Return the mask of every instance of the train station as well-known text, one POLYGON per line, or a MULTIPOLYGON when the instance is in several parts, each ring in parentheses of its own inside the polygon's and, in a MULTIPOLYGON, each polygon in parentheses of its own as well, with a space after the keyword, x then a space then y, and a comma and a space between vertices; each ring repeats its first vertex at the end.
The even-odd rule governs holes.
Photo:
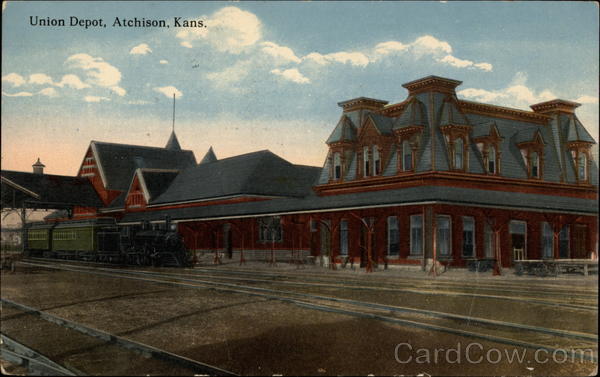
POLYGON ((546 261, 533 267, 537 272, 555 274, 565 270, 587 271, 588 263, 567 262, 597 259, 597 164, 590 153, 595 142, 576 116, 577 103, 559 99, 531 105, 531 112, 459 99, 455 92, 461 81, 431 75, 405 84, 409 97, 393 105, 384 100, 361 97, 339 102, 341 114, 326 143, 330 149, 322 167, 295 165, 267 150, 219 159, 212 147, 198 162, 193 152, 182 148, 174 129, 164 148, 90 141, 76 177, 47 175, 39 158, 31 172, 2 171, 2 206, 58 209, 41 224, 30 225, 25 247, 35 253, 80 255, 92 259, 122 253, 123 244, 134 239, 139 232, 174 231, 192 257, 214 253, 216 263, 224 260, 313 263, 326 267, 392 268, 397 266, 467 268, 483 271, 517 267, 520 272, 531 272, 531 265, 521 261, 546 261), (72 229, 86 229, 87 236, 72 229))

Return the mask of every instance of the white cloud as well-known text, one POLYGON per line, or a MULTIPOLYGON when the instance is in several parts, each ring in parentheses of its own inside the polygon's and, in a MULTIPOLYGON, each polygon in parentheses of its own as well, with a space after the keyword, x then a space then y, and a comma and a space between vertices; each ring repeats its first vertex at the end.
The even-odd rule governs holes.
POLYGON ((176 34, 177 38, 182 39, 181 45, 188 48, 192 48, 192 42, 197 40, 209 42, 214 48, 220 51, 238 54, 259 41, 262 35, 262 26, 260 20, 252 13, 232 6, 228 6, 217 11, 209 17, 203 17, 206 27, 189 29, 180 32, 176 34))
POLYGON ((145 55, 149 53, 152 53, 152 50, 147 43, 142 43, 138 45, 133 47, 130 51, 129 53, 135 55, 145 55))
POLYGON ((132 100, 127 102, 129 103, 127 104, 137 105, 141 105, 150 104, 151 102, 143 100, 132 100))
POLYGON ((78 76, 73 74, 67 74, 62 77, 61 81, 55 84, 56 86, 61 87, 61 88, 65 86, 79 90, 86 88, 90 88, 91 86, 89 84, 82 82, 78 76))
POLYGON ((487 72, 491 72, 493 69, 493 65, 489 63, 483 62, 479 63, 475 63, 474 66, 475 67, 487 72))
POLYGON ((364 67, 368 65, 370 61, 368 57, 364 54, 360 52, 343 52, 337 52, 324 55, 316 52, 313 52, 303 57, 303 60, 308 60, 316 63, 320 65, 326 65, 332 63, 351 64, 349 65, 364 67))
POLYGON ((240 92, 243 90, 240 88, 235 88, 230 85, 237 82, 238 82, 247 77, 250 71, 251 65, 251 61, 239 61, 232 66, 227 68, 222 71, 207 73, 206 78, 211 81, 212 81, 215 87, 223 89, 229 89, 236 92, 240 92))
POLYGON ((175 98, 179 98, 183 96, 182 92, 181 92, 176 88, 173 86, 166 86, 164 87, 156 87, 155 86, 154 91, 164 94, 166 97, 171 98, 173 97, 173 94, 175 94, 175 98))
POLYGON ((281 77, 286 80, 301 84, 305 84, 310 83, 310 80, 306 77, 301 74, 296 68, 292 68, 281 71, 283 70, 277 69, 275 69, 270 72, 281 77))
POLYGON ((397 41, 389 41, 385 42, 381 42, 374 47, 374 53, 375 55, 374 60, 376 60, 380 57, 386 56, 388 55, 406 51, 409 46, 397 41))
POLYGON ((124 96, 126 94, 126 90, 118 86, 115 86, 110 88, 113 92, 120 96, 124 96))
POLYGON ((597 104, 598 102, 598 97, 586 95, 582 95, 574 101, 583 104, 597 104))
POLYGON ((106 97, 92 96, 85 96, 84 99, 84 101, 91 103, 95 103, 103 101, 110 101, 110 99, 106 97))
POLYGON ((165 65, 170 63, 168 61, 163 59, 164 60, 160 60, 159 63, 165 65))
POLYGON ((438 54, 452 54, 452 48, 449 43, 440 40, 434 37, 429 35, 425 35, 416 39, 416 40, 409 45, 413 53, 418 56, 429 54, 437 55, 438 54))
POLYGON ((116 86, 121 81, 121 74, 118 69, 99 57, 93 57, 84 53, 81 53, 70 56, 65 63, 73 67, 81 69, 85 71, 87 77, 86 81, 97 86, 108 87, 116 86))
POLYGON ((447 55, 437 61, 444 63, 446 63, 454 67, 463 68, 473 66, 473 62, 469 60, 465 60, 457 58, 451 55, 447 55))
POLYGON ((51 77, 43 73, 36 73, 34 74, 30 74, 28 82, 31 84, 35 84, 40 85, 53 84, 53 81, 51 77))
POLYGON ((57 97, 58 95, 57 91, 53 88, 51 87, 47 87, 49 88, 45 88, 39 91, 38 94, 50 97, 57 97))
POLYGON ((26 83, 25 79, 20 75, 16 73, 11 73, 4 76, 2 76, 2 81, 10 84, 15 87, 18 87, 26 83))
POLYGON ((468 88, 458 91, 457 94, 469 99, 487 103, 494 102, 499 105, 519 108, 529 110, 529 106, 538 103, 558 98, 553 92, 547 89, 541 91, 537 93, 527 86, 527 75, 522 72, 517 72, 507 87, 497 90, 489 90, 472 88, 468 88))
POLYGON ((278 64, 299 63, 301 62, 301 59, 296 56, 294 52, 291 48, 285 46, 281 46, 273 42, 266 41, 266 42, 261 43, 262 48, 261 49, 264 53, 274 58, 278 64))
POLYGON ((33 96, 33 94, 29 92, 26 92, 22 91, 24 92, 20 92, 12 94, 11 94, 4 92, 2 92, 2 95, 10 97, 29 97, 33 96))

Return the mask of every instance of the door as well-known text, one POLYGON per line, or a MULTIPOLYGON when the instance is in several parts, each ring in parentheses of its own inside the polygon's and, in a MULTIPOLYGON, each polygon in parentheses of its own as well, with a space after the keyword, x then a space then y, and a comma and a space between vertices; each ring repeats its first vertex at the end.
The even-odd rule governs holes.
POLYGON ((573 235, 572 239, 573 243, 572 248, 572 258, 577 259, 581 259, 588 258, 587 251, 586 243, 587 237, 587 226, 583 225, 575 225, 573 228, 573 235))
POLYGON ((329 265, 329 261, 331 250, 331 242, 330 221, 326 220, 320 224, 321 246, 321 262, 323 266, 328 267, 329 265))
POLYGON ((232 259, 233 255, 232 241, 231 226, 230 224, 224 224, 223 229, 223 247, 224 251, 229 259, 232 259))
POLYGON ((520 260, 527 259, 526 240, 527 227, 527 223, 522 221, 511 221, 510 224, 511 246, 513 260, 520 260))

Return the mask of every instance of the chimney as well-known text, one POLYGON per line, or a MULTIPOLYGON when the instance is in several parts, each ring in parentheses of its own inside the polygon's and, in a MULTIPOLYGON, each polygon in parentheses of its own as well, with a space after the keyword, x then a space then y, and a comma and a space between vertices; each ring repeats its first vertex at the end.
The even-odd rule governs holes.
POLYGON ((43 163, 41 163, 39 156, 36 163, 32 165, 33 171, 34 174, 38 174, 43 175, 43 171, 45 166, 43 163))

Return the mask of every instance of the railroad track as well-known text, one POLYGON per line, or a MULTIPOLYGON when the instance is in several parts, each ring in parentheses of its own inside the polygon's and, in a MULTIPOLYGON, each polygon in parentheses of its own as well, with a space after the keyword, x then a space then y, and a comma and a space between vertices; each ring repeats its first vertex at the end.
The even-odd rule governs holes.
POLYGON ((20 262, 26 265, 124 279, 129 279, 199 289, 209 289, 260 297, 290 303, 307 308, 365 318, 369 318, 394 324, 453 334, 460 336, 527 348, 542 349, 553 352, 559 349, 570 349, 573 357, 580 357, 576 350, 591 350, 591 353, 584 353, 583 358, 597 362, 597 335, 593 334, 534 326, 442 312, 395 306, 289 291, 285 291, 259 287, 203 280, 195 278, 187 278, 155 272, 100 268, 80 266, 24 262, 20 262))
MULTIPOLYGON (((529 287, 525 290, 507 290, 500 288, 453 286, 446 286, 445 282, 440 285, 426 285, 421 282, 417 284, 405 281, 380 284, 375 284, 371 281, 350 281, 338 279, 315 279, 294 275, 283 275, 278 273, 258 272, 251 273, 210 268, 195 268, 193 269, 177 270, 177 275, 186 275, 207 277, 207 273, 213 279, 236 281, 251 283, 261 283, 276 282, 283 285, 339 288, 362 291, 385 291, 423 295, 468 297, 528 303, 590 311, 597 311, 597 293, 579 294, 558 288, 559 292, 549 292, 529 287)), ((59 261, 67 264, 87 266, 104 266, 115 269, 122 269, 127 267, 115 266, 94 262, 66 261, 59 261)), ((57 263, 56 259, 32 259, 28 260, 57 263)), ((141 271, 164 273, 163 270, 141 271)))
MULTIPOLYGON (((90 351, 108 347, 112 347, 108 354, 114 356, 116 351, 128 354, 125 359, 134 364, 137 356, 140 365, 148 365, 147 373, 158 373, 162 370, 165 374, 198 375, 236 375, 231 372, 145 344, 112 334, 60 317, 39 309, 30 307, 23 304, 2 297, 0 301, 4 307, 9 307, 21 313, 3 318, 3 322, 17 319, 22 315, 33 316, 39 319, 35 326, 45 326, 39 321, 45 321, 51 326, 54 334, 60 334, 62 340, 70 337, 75 338, 76 348, 90 351), (153 359, 153 365, 149 365, 148 359, 153 359), (80 333, 74 337, 73 332, 80 333), (116 346, 120 349, 115 351, 116 346)), ((6 336, 10 346, 2 350, 2 356, 19 362, 19 358, 29 366, 34 365, 36 370, 44 370, 53 375, 57 373, 61 375, 74 375, 97 374, 98 370, 86 370, 80 371, 72 366, 66 367, 54 361, 25 345, 3 334, 3 343, 6 336)), ((28 322, 30 327, 32 319, 28 318, 28 322)))

